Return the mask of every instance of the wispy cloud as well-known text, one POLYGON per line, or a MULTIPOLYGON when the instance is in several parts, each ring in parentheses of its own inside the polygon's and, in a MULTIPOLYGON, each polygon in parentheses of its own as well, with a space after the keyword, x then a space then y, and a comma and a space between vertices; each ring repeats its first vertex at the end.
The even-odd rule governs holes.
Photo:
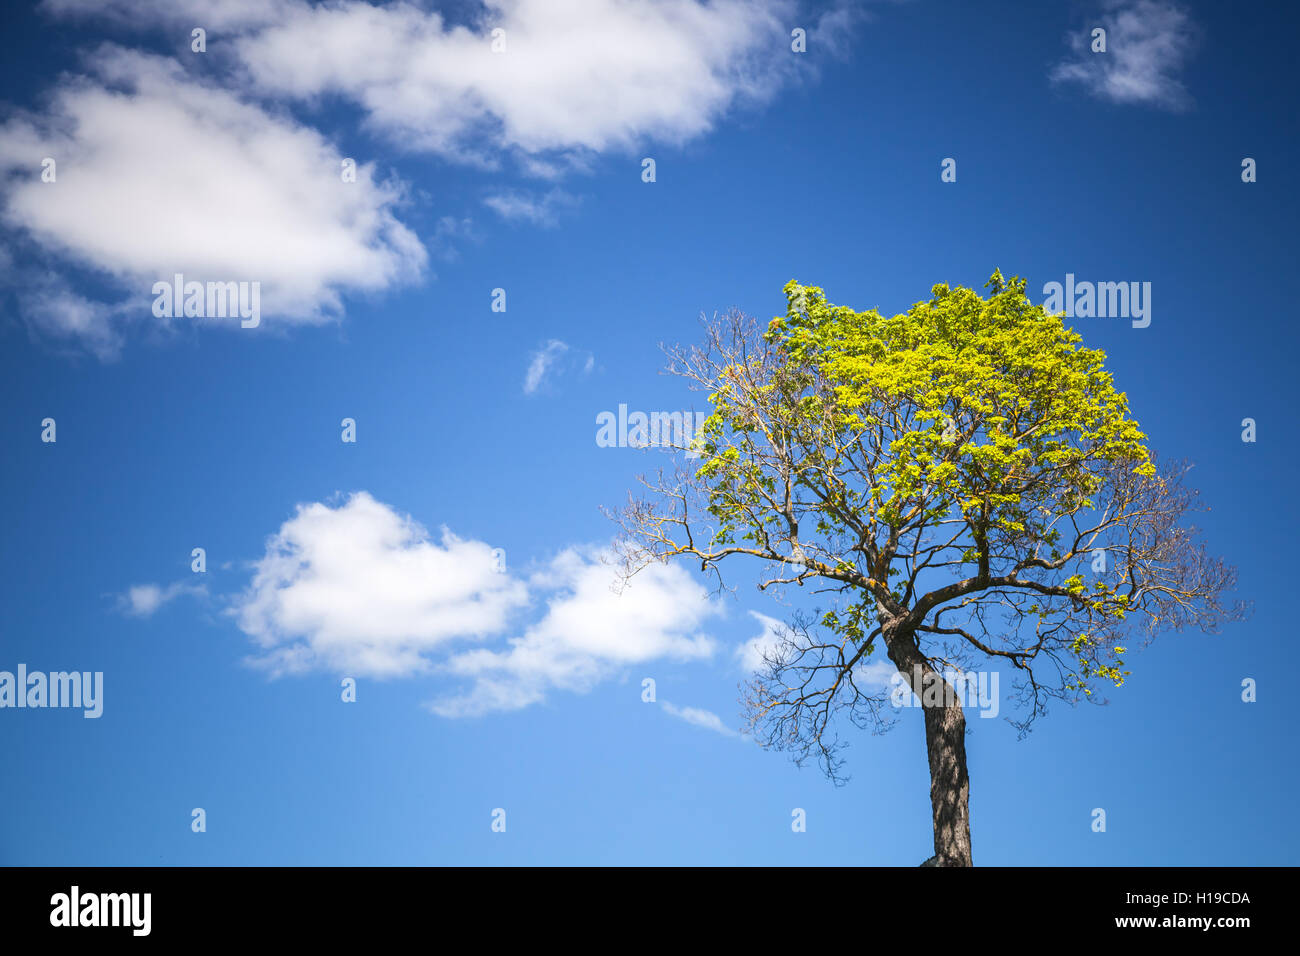
POLYGON ((559 357, 568 351, 568 345, 561 340, 550 340, 545 346, 532 355, 525 377, 523 385, 524 394, 534 394, 541 385, 550 369, 559 357))
POLYGON ((1144 104, 1175 111, 1188 109, 1194 101, 1182 82, 1181 73, 1197 43, 1198 30, 1186 11, 1180 4, 1166 0, 1107 0, 1097 18, 1097 24, 1107 30, 1107 52, 1091 52, 1091 30, 1077 32, 1070 39, 1074 57, 1057 65, 1050 74, 1051 80, 1059 84, 1078 84, 1094 96, 1123 104, 1144 104))
POLYGON ((742 736, 739 732, 728 727, 717 714, 704 709, 692 707, 679 707, 667 701, 662 701, 661 706, 667 713, 690 724, 710 730, 729 737, 738 737, 742 736))
POLYGON ((483 202, 505 220, 529 222, 546 227, 557 225, 559 213, 573 209, 579 204, 578 198, 555 187, 542 195, 513 190, 489 196, 483 202))
POLYGON ((761 624, 762 630, 756 635, 743 643, 736 648, 734 654, 742 669, 748 674, 755 674, 764 669, 766 660, 773 658, 785 639, 786 627, 778 620, 754 611, 748 611, 749 615, 761 624))
POLYGON ((120 321, 126 311, 122 305, 115 306, 86 298, 72 291, 57 274, 46 273, 43 280, 32 280, 30 271, 27 275, 10 274, 14 284, 36 286, 19 290, 20 315, 27 327, 39 337, 57 346, 68 345, 73 352, 87 352, 106 362, 118 358, 125 340, 120 321))
POLYGON ((196 596, 206 596, 208 592, 205 586, 182 581, 165 586, 151 583, 134 586, 118 598, 118 607, 125 614, 135 617, 149 617, 166 604, 183 595, 196 596))
POLYGON ((477 244, 482 242, 482 236, 470 217, 462 217, 444 216, 439 218, 431 235, 426 242, 426 246, 435 257, 447 262, 453 262, 460 259, 460 250, 465 243, 477 244))
POLYGON ((566 371, 571 371, 580 367, 582 374, 589 374, 594 368, 594 353, 575 351, 567 343, 553 338, 531 355, 523 384, 523 392, 527 395, 534 395, 551 378, 566 371))

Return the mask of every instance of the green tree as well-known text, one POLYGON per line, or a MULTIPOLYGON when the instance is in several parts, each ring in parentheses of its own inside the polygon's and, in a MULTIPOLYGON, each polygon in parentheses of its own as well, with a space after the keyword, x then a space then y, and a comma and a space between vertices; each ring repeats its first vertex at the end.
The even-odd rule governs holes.
POLYGON ((864 679, 864 668, 884 655, 922 705, 931 782, 934 853, 925 865, 972 865, 964 713, 954 680, 979 662, 1010 671, 1023 712, 1022 732, 1052 698, 1077 701, 1124 680, 1125 633, 1147 642, 1155 633, 1192 626, 1209 632, 1245 612, 1242 604, 1224 605, 1236 572, 1206 553, 1188 519, 1196 498, 1180 481, 1188 466, 1157 462, 1097 349, 1082 348, 1080 336, 1026 297, 1024 280, 993 274, 987 299, 970 288, 936 285, 930 299, 892 317, 830 304, 818 287, 786 284, 787 311, 765 327, 737 311, 708 322, 704 345, 670 351, 670 369, 706 391, 713 410, 691 449, 696 457, 649 481, 621 514, 626 576, 654 561, 690 558, 722 585, 721 564, 741 555, 765 561, 760 589, 810 585, 828 596, 817 616, 795 615, 743 695, 751 730, 763 745, 819 761, 831 779, 842 782, 838 717, 860 727, 886 728, 894 718, 886 693, 864 679))

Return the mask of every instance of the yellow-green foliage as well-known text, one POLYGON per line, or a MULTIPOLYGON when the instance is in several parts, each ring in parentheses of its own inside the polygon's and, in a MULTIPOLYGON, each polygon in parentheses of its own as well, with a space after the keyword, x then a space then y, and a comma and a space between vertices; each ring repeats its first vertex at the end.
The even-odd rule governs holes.
MULTIPOLYGON (((978 566, 991 539, 1037 554, 1059 559, 1060 517, 1089 508, 1115 463, 1148 479, 1156 474, 1142 432, 1130 415, 1126 395, 1115 388, 1101 351, 1081 347, 1081 337, 1026 297, 1024 280, 993 274, 987 298, 969 288, 935 285, 930 299, 892 317, 830 304, 819 287, 787 283, 787 313, 772 320, 764 338, 780 357, 775 371, 763 379, 758 399, 769 419, 761 424, 754 412, 754 394, 739 387, 741 368, 723 377, 711 399, 715 408, 704 428, 706 458, 697 475, 710 489, 710 512, 719 525, 717 541, 760 540, 784 518, 774 513, 755 519, 754 499, 778 494, 774 473, 746 453, 746 436, 762 426, 765 440, 799 445, 799 480, 817 483, 823 503, 816 509, 818 532, 836 535, 865 522, 885 536, 889 528, 964 515, 972 529, 961 557, 978 566), (865 437, 873 437, 880 451, 862 468, 865 437)), ((1123 618, 1128 600, 1111 584, 1077 575, 1057 582, 1066 601, 1094 616, 1123 618)), ((1080 660, 1079 684, 1095 676, 1123 683, 1123 671, 1097 660, 1098 649, 1082 637, 1070 648, 1080 660)), ((861 638, 864 621, 831 615, 823 623, 861 638)), ((876 576, 897 573, 892 568, 862 570, 876 576)))

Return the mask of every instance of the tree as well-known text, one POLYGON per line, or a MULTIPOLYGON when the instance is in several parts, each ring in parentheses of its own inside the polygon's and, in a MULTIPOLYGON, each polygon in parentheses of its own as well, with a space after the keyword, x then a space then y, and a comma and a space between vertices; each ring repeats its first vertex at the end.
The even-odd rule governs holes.
POLYGON ((925 865, 972 865, 965 720, 957 684, 976 659, 1011 671, 1024 718, 1014 723, 1024 732, 1050 699, 1087 700, 1103 685, 1125 683, 1123 634, 1135 632, 1144 643, 1161 631, 1195 627, 1210 632, 1245 613, 1243 604, 1224 604, 1236 572, 1208 555, 1188 520, 1196 495, 1181 484, 1188 465, 1158 462, 1104 365, 1105 355, 1025 296, 1025 281, 993 273, 987 299, 970 288, 935 285, 930 299, 892 317, 830 304, 818 287, 786 284, 787 310, 765 328, 737 311, 708 322, 704 346, 670 350, 669 370, 708 391, 712 410, 691 450, 696 460, 659 474, 622 512, 624 574, 629 577, 651 562, 691 558, 722 587, 721 565, 740 555, 766 562, 759 589, 815 586, 829 604, 815 615, 797 614, 744 692, 751 731, 765 746, 817 759, 833 781, 844 782, 836 718, 883 730, 895 720, 885 693, 862 677, 884 652, 905 688, 921 700, 931 781, 934 855, 925 865))

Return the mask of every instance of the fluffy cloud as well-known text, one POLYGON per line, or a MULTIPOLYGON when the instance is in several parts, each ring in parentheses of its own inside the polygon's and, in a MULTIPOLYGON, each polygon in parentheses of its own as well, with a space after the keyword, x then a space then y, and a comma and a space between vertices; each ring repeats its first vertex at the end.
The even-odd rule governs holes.
POLYGON ((1165 0, 1108 0, 1097 22, 1107 30, 1107 50, 1103 53, 1092 53, 1090 31, 1083 31, 1070 38, 1075 58, 1058 64, 1050 74, 1054 83, 1078 83, 1094 96, 1125 104, 1147 104, 1177 111, 1188 108, 1193 102, 1179 76, 1196 43, 1197 31, 1186 11, 1176 3, 1165 0))
POLYGON ((263 91, 300 98, 335 92, 361 104, 374 126, 407 147, 485 162, 495 150, 514 148, 526 152, 627 148, 647 137, 676 142, 706 132, 726 109, 740 101, 762 101, 773 92, 790 67, 787 21, 794 7, 784 0, 762 2, 662 0, 633 4, 611 0, 487 0, 473 25, 448 25, 441 15, 404 2, 381 7, 359 1, 312 7, 297 4, 281 23, 246 34, 239 42, 239 55, 256 85, 263 91), (491 32, 504 29, 504 52, 493 52, 491 32))
MULTIPOLYGON (((647 0, 483 0, 459 24, 409 1, 382 5, 354 0, 315 5, 299 0, 259 4, 249 0, 46 0, 44 7, 52 15, 105 17, 132 26, 164 23, 173 28, 196 24, 237 34, 233 44, 247 78, 262 94, 304 99, 335 93, 360 104, 373 126, 404 147, 489 164, 495 152, 600 151, 631 146, 646 138, 676 142, 704 133, 735 103, 765 101, 793 71, 788 37, 796 6, 793 0, 647 0), (493 30, 504 30, 504 50, 493 52, 493 30)), ((827 26, 848 24, 838 7, 827 26)))
POLYGON ((458 638, 475 638, 502 632, 512 611, 527 602, 526 586, 499 570, 501 565, 488 544, 460 539, 445 529, 437 542, 419 525, 363 492, 332 508, 322 502, 305 505, 270 538, 247 591, 234 604, 239 626, 259 644, 262 652, 252 660, 278 674, 322 668, 357 676, 403 676, 429 669, 428 652, 458 638))
POLYGON ((444 716, 475 715, 497 710, 516 710, 539 701, 552 689, 583 693, 627 666, 657 659, 698 660, 713 656, 717 643, 700 629, 711 618, 722 613, 721 606, 678 565, 652 565, 633 578, 623 589, 615 588, 615 572, 602 555, 569 550, 558 556, 545 573, 533 577, 534 586, 558 592, 550 599, 546 615, 505 650, 475 649, 454 655, 447 664, 452 673, 474 681, 466 693, 433 701, 429 708, 444 716))
POLYGON ((394 677, 439 673, 470 682, 462 693, 432 702, 431 710, 448 717, 522 708, 543 699, 550 689, 584 692, 629 665, 657 659, 693 660, 711 657, 717 645, 699 628, 722 609, 683 569, 675 566, 651 566, 623 589, 615 590, 616 574, 601 552, 566 550, 525 581, 506 573, 489 544, 458 538, 445 528, 437 541, 409 517, 361 492, 334 506, 321 503, 304 504, 268 541, 247 589, 234 600, 230 613, 260 648, 249 662, 276 675, 322 669, 353 676, 394 677), (547 609, 521 636, 491 647, 455 648, 453 644, 507 635, 517 611, 544 594, 547 609))
MULTIPOLYGON (((39 256, 60 258, 60 281, 24 297, 24 318, 33 328, 109 359, 119 351, 127 323, 159 323, 150 315, 153 282, 181 273, 192 281, 259 281, 263 316, 303 322, 324 321, 341 313, 344 294, 383 290, 427 274, 428 251, 396 215, 404 190, 361 163, 355 184, 340 181, 340 155, 321 134, 285 113, 284 104, 314 105, 334 95, 357 104, 368 127, 399 147, 492 168, 508 155, 525 175, 549 179, 587 168, 602 151, 638 149, 650 141, 678 143, 707 132, 736 105, 763 103, 800 70, 789 49, 789 26, 798 18, 834 53, 859 17, 837 4, 819 17, 796 17, 797 0, 491 0, 454 8, 459 21, 411 2, 263 0, 43 0, 42 11, 65 20, 109 20, 121 28, 165 33, 174 49, 196 24, 208 30, 210 47, 199 80, 188 51, 178 61, 105 46, 88 58, 88 76, 60 78, 46 110, 0 123, 0 223, 34 242, 39 256), (75 287, 69 265, 83 266, 117 286, 118 301, 102 301, 75 287), (57 185, 39 181, 40 161, 48 155, 60 164, 57 185), (493 52, 494 31, 504 30, 504 51, 493 52)), ((549 225, 577 200, 558 188, 537 195, 498 186, 484 200, 500 217, 549 225)), ((453 259, 455 244, 437 232, 430 238, 433 255, 453 259)), ((15 280, 20 289, 38 284, 25 274, 15 280)))
MULTIPOLYGON (((316 131, 268 113, 220 89, 189 79, 173 61, 106 46, 90 59, 93 76, 66 80, 56 89, 49 109, 38 115, 19 115, 0 126, 0 172, 7 186, 0 217, 44 249, 113 278, 140 316, 150 316, 153 283, 179 272, 198 281, 259 281, 263 313, 313 322, 338 309, 343 289, 376 290, 418 275, 427 257, 418 239, 393 216, 399 190, 375 180, 371 167, 360 166, 355 184, 341 182, 341 158, 316 131), (57 160, 57 182, 40 181, 42 158, 57 160)), ((123 311, 123 303, 77 308, 70 292, 48 305, 45 326, 56 334, 83 329, 93 346, 110 339, 104 309, 123 311)))

